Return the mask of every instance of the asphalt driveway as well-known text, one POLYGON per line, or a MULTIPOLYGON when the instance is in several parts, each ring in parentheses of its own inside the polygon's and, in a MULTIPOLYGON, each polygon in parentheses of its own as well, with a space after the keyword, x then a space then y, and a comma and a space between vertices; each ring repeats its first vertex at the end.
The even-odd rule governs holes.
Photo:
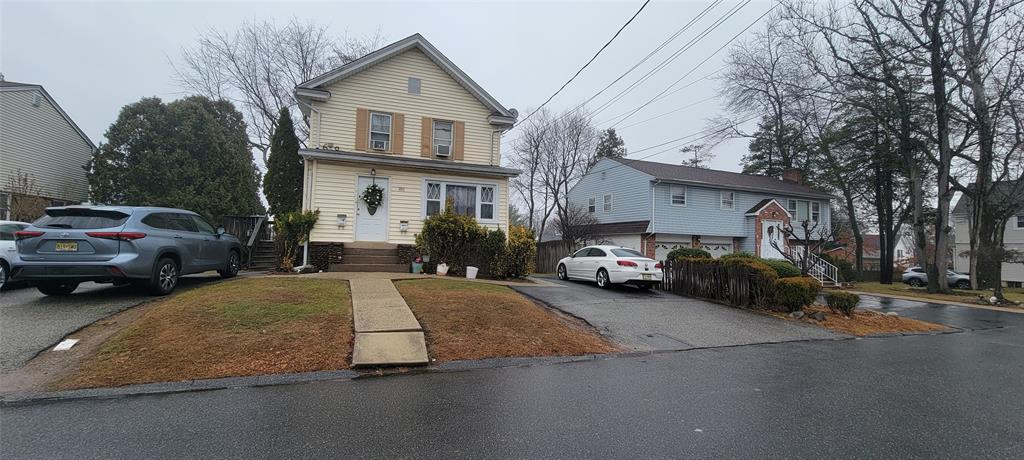
POLYGON ((563 287, 511 286, 515 290, 584 320, 601 330, 603 334, 625 346, 638 350, 672 350, 808 340, 842 338, 846 336, 801 323, 787 321, 754 312, 656 291, 641 291, 629 286, 616 286, 607 290, 599 289, 594 283, 567 282, 545 277, 545 279, 559 284, 563 287))
MULTIPOLYGON (((9 291, 0 292, 0 374, 10 372, 22 366, 40 351, 53 345, 67 335, 91 323, 154 298, 129 286, 115 287, 109 284, 84 283, 72 294, 65 297, 50 297, 40 294, 36 288, 25 288, 9 291)), ((201 274, 181 278, 178 290, 186 289, 219 279, 218 275, 201 274)))

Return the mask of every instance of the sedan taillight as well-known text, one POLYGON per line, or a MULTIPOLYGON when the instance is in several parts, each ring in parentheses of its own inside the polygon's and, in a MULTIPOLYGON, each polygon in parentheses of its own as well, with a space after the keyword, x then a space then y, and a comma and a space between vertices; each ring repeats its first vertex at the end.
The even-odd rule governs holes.
POLYGON ((139 232, 86 232, 86 235, 91 237, 105 239, 128 241, 144 238, 147 234, 139 232))
POLYGON ((633 267, 637 267, 638 265, 637 263, 629 260, 618 260, 617 263, 620 266, 633 267))
POLYGON ((39 231, 16 231, 15 236, 16 240, 19 240, 43 236, 46 233, 39 231))
POLYGON ((663 269, 663 264, 661 262, 657 262, 654 267, 659 270, 663 269))

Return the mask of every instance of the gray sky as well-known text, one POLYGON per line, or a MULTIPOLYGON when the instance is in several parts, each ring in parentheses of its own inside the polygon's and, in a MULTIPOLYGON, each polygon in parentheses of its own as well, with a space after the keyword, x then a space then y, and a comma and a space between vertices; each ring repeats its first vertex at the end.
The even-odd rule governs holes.
MULTIPOLYGON (((283 23, 293 16, 329 25, 336 34, 367 35, 380 28, 388 42, 419 32, 506 106, 518 108, 524 117, 526 108, 538 106, 570 76, 633 14, 643 1, 622 2, 414 2, 410 3, 354 2, 96 2, 0 1, 0 71, 11 81, 41 84, 97 144, 122 107, 150 95, 172 100, 185 94, 174 82, 171 62, 179 58, 181 47, 191 45, 200 31, 210 28, 230 30, 247 20, 273 19, 283 23)), ((686 2, 654 0, 608 49, 564 91, 548 105, 555 111, 575 106, 623 73, 712 2, 708 1, 686 2)), ((697 65, 772 5, 767 0, 755 0, 652 78, 596 116, 597 128, 609 126, 605 121, 643 104, 697 65)), ((619 131, 631 152, 704 130, 707 119, 721 113, 718 99, 712 99, 669 115, 619 131)), ((596 108, 672 53, 739 2, 727 1, 589 105, 596 108)), ((719 83, 705 79, 646 107, 621 125, 628 125, 713 97, 719 83)), ((712 168, 739 171, 739 158, 747 152, 746 141, 738 140, 718 146, 712 168)), ((724 50, 682 81, 676 88, 720 69, 724 50)), ((682 156, 673 149, 646 159, 678 163, 682 156)), ((641 158, 665 148, 661 146, 630 157, 641 158)))

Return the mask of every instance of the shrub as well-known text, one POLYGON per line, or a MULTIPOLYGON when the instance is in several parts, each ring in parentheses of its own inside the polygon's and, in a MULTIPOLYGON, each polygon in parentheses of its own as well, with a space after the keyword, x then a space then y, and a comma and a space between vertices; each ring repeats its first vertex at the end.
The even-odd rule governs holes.
POLYGON ((812 305, 821 289, 820 283, 815 279, 808 277, 796 277, 794 278, 782 278, 778 279, 772 283, 772 302, 773 306, 786 312, 791 312, 798 311, 807 306, 812 305))
POLYGON ((507 248, 506 233, 499 228, 487 232, 480 246, 478 263, 482 273, 495 278, 501 278, 505 276, 505 267, 507 256, 507 248))
POLYGON ((702 249, 676 246, 667 254, 666 259, 675 261, 684 258, 711 259, 712 257, 710 253, 702 249))
POLYGON ((290 272, 298 255, 298 248, 308 237, 318 219, 319 209, 315 211, 291 212, 276 216, 273 223, 276 237, 282 249, 280 267, 290 272))
POLYGON ((523 226, 514 225, 509 228, 509 236, 506 248, 506 255, 503 266, 506 277, 524 277, 533 273, 537 250, 535 237, 533 231, 528 228, 523 226))
POLYGON ((727 260, 739 259, 742 260, 762 260, 757 256, 747 252, 736 252, 727 254, 721 256, 720 259, 727 260))
POLYGON ((858 295, 843 291, 838 291, 827 294, 826 298, 827 304, 830 310, 835 313, 841 313, 848 317, 852 314, 858 304, 860 299, 858 295))
POLYGON ((444 212, 425 218, 422 232, 416 235, 416 245, 419 252, 431 256, 431 266, 442 263, 449 265, 449 273, 456 275, 464 274, 466 265, 478 256, 481 243, 486 238, 486 229, 477 224, 473 217, 455 213, 450 203, 446 207, 444 212))
POLYGON ((780 278, 784 278, 797 277, 801 275, 800 269, 795 265, 787 260, 775 259, 763 259, 762 262, 769 266, 777 273, 780 278))

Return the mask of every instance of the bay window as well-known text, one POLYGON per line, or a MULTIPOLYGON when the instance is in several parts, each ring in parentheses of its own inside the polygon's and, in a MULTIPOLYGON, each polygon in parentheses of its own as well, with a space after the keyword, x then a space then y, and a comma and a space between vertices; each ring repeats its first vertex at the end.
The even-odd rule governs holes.
POLYGON ((487 221, 496 219, 497 189, 496 185, 451 183, 440 181, 428 181, 425 185, 424 202, 424 212, 426 216, 436 215, 443 212, 445 204, 451 200, 454 213, 471 216, 479 220, 487 221))

